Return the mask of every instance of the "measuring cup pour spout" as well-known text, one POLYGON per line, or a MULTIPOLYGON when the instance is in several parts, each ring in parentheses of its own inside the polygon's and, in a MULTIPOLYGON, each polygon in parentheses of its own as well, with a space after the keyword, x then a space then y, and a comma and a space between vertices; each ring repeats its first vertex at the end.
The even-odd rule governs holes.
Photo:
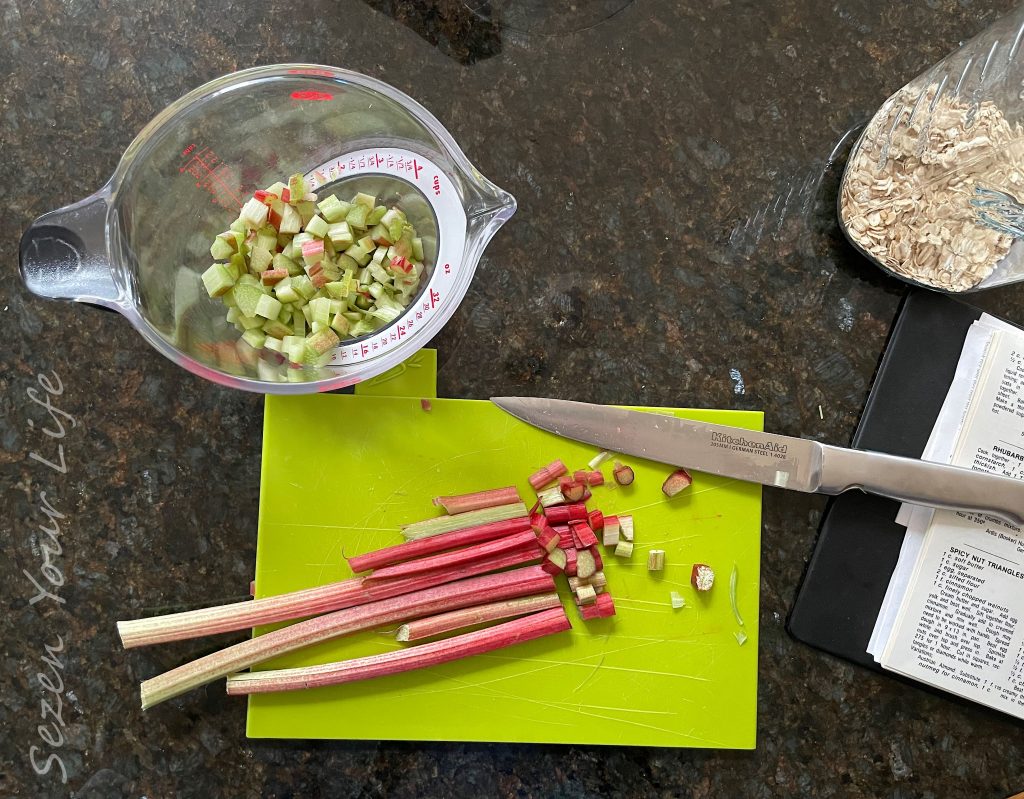
POLYGON ((105 233, 110 194, 108 186, 78 203, 45 214, 37 219, 23 235, 20 246, 20 270, 25 285, 34 295, 55 299, 73 300, 120 310, 124 296, 112 274, 105 233))

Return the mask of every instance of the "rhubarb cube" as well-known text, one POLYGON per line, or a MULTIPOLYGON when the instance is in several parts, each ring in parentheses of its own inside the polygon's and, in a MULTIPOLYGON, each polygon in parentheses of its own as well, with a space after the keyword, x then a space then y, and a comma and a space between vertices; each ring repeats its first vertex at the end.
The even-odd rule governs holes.
POLYGON ((202 275, 202 279, 205 287, 210 297, 218 297, 227 293, 235 283, 235 279, 223 264, 217 263, 209 267, 202 275))

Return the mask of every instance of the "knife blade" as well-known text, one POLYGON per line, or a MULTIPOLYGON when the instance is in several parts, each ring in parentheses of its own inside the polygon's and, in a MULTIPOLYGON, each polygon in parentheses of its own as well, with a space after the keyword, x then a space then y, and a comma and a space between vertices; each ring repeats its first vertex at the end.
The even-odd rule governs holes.
POLYGON ((599 448, 749 482, 805 492, 835 495, 854 488, 902 501, 939 508, 974 511, 998 516, 1014 526, 1024 525, 1024 483, 1014 478, 974 471, 970 469, 880 453, 837 447, 805 439, 682 419, 658 413, 554 399, 517 397, 494 397, 492 403, 525 422, 564 437, 595 445, 599 448))

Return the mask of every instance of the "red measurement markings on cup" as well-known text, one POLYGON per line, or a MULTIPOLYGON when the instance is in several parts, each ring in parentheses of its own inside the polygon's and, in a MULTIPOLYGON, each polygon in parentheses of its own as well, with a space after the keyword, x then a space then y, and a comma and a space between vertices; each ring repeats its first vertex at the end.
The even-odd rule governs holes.
POLYGON ((242 197, 230 186, 236 182, 231 167, 221 161, 214 151, 207 147, 199 148, 194 144, 190 144, 182 153, 183 161, 178 173, 187 173, 195 179, 197 187, 210 193, 212 202, 228 210, 236 210, 242 206, 242 197))
POLYGON ((433 190, 436 196, 440 196, 441 192, 439 177, 438 175, 434 175, 432 184, 433 190))

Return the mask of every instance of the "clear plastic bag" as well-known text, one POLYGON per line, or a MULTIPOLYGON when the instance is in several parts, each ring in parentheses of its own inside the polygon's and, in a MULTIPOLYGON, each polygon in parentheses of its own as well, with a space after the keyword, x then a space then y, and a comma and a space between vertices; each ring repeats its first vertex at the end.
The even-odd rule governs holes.
POLYGON ((874 116, 858 140, 847 163, 839 194, 839 218, 845 234, 863 254, 894 276, 910 283, 950 293, 970 292, 1024 280, 1024 66, 1024 6, 999 21, 890 97, 874 116))

